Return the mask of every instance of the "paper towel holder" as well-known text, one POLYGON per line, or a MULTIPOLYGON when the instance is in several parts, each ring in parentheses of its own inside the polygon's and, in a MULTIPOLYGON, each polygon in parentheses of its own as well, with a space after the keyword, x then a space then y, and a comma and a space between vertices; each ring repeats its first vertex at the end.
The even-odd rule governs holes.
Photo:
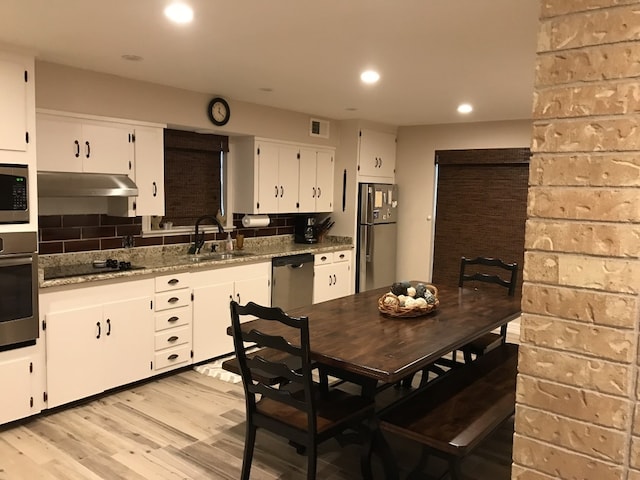
POLYGON ((252 227, 265 227, 269 225, 270 219, 268 215, 262 214, 260 215, 245 215, 242 219, 242 223, 243 227, 247 228, 252 227))

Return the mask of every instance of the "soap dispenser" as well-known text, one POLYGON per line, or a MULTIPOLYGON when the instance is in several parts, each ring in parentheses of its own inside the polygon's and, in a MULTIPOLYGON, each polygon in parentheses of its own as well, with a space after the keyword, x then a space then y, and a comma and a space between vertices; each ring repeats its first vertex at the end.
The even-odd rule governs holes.
POLYGON ((226 250, 228 251, 232 251, 233 249, 233 243, 232 238, 230 232, 229 232, 227 236, 226 243, 226 250))

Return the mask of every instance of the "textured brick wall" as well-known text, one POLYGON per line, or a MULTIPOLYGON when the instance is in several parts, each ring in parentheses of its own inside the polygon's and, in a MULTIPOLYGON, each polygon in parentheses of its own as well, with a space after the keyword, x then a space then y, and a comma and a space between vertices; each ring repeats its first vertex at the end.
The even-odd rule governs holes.
POLYGON ((640 0, 542 0, 537 59, 533 132, 525 252, 522 324, 512 478, 522 480, 563 479, 640 480, 640 388, 638 380, 638 339, 640 275, 640 22, 640 0))

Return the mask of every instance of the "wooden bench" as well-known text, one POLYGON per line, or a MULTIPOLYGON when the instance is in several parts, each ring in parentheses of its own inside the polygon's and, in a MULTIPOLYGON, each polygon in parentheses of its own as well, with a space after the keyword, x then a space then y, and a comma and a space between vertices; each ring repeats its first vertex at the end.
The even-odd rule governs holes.
MULTIPOLYGON (((250 358, 259 356, 268 361, 282 363, 292 370, 299 370, 301 366, 299 359, 281 351, 268 348, 261 348, 246 355, 250 358)), ((262 383, 270 385, 279 385, 286 381, 285 378, 266 372, 254 372, 254 376, 256 380, 262 383)), ((235 356, 224 361, 220 367, 225 370, 241 376, 240 364, 235 356)))
POLYGON ((514 413, 518 346, 513 344, 503 344, 464 367, 452 370, 389 411, 381 414, 380 429, 415 441, 423 445, 422 457, 412 475, 416 475, 426 467, 428 456, 432 454, 445 458, 449 463, 449 472, 453 480, 464 478, 460 470, 460 460, 514 413))

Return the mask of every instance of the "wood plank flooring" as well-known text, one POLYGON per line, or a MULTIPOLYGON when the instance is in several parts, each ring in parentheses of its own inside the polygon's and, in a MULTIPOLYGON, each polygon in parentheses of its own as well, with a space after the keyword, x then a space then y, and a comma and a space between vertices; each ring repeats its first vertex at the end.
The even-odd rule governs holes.
MULTIPOLYGON (((0 430, 0 480, 104 480, 121 479, 144 480, 184 479, 203 480, 235 480, 239 479, 244 441, 244 400, 242 386, 188 370, 108 395, 68 409, 35 417, 19 424, 0 430)), ((257 480, 301 480, 306 478, 306 458, 298 454, 283 440, 259 429, 251 478, 257 480)), ((492 480, 510 480, 513 421, 503 425, 476 453, 465 460, 463 470, 472 478, 492 480)), ((359 451, 356 446, 340 447, 336 441, 331 440, 321 445, 317 479, 327 480, 352 480, 360 478, 359 451)), ((388 438, 404 473, 417 462, 419 447, 393 438, 388 438)))

